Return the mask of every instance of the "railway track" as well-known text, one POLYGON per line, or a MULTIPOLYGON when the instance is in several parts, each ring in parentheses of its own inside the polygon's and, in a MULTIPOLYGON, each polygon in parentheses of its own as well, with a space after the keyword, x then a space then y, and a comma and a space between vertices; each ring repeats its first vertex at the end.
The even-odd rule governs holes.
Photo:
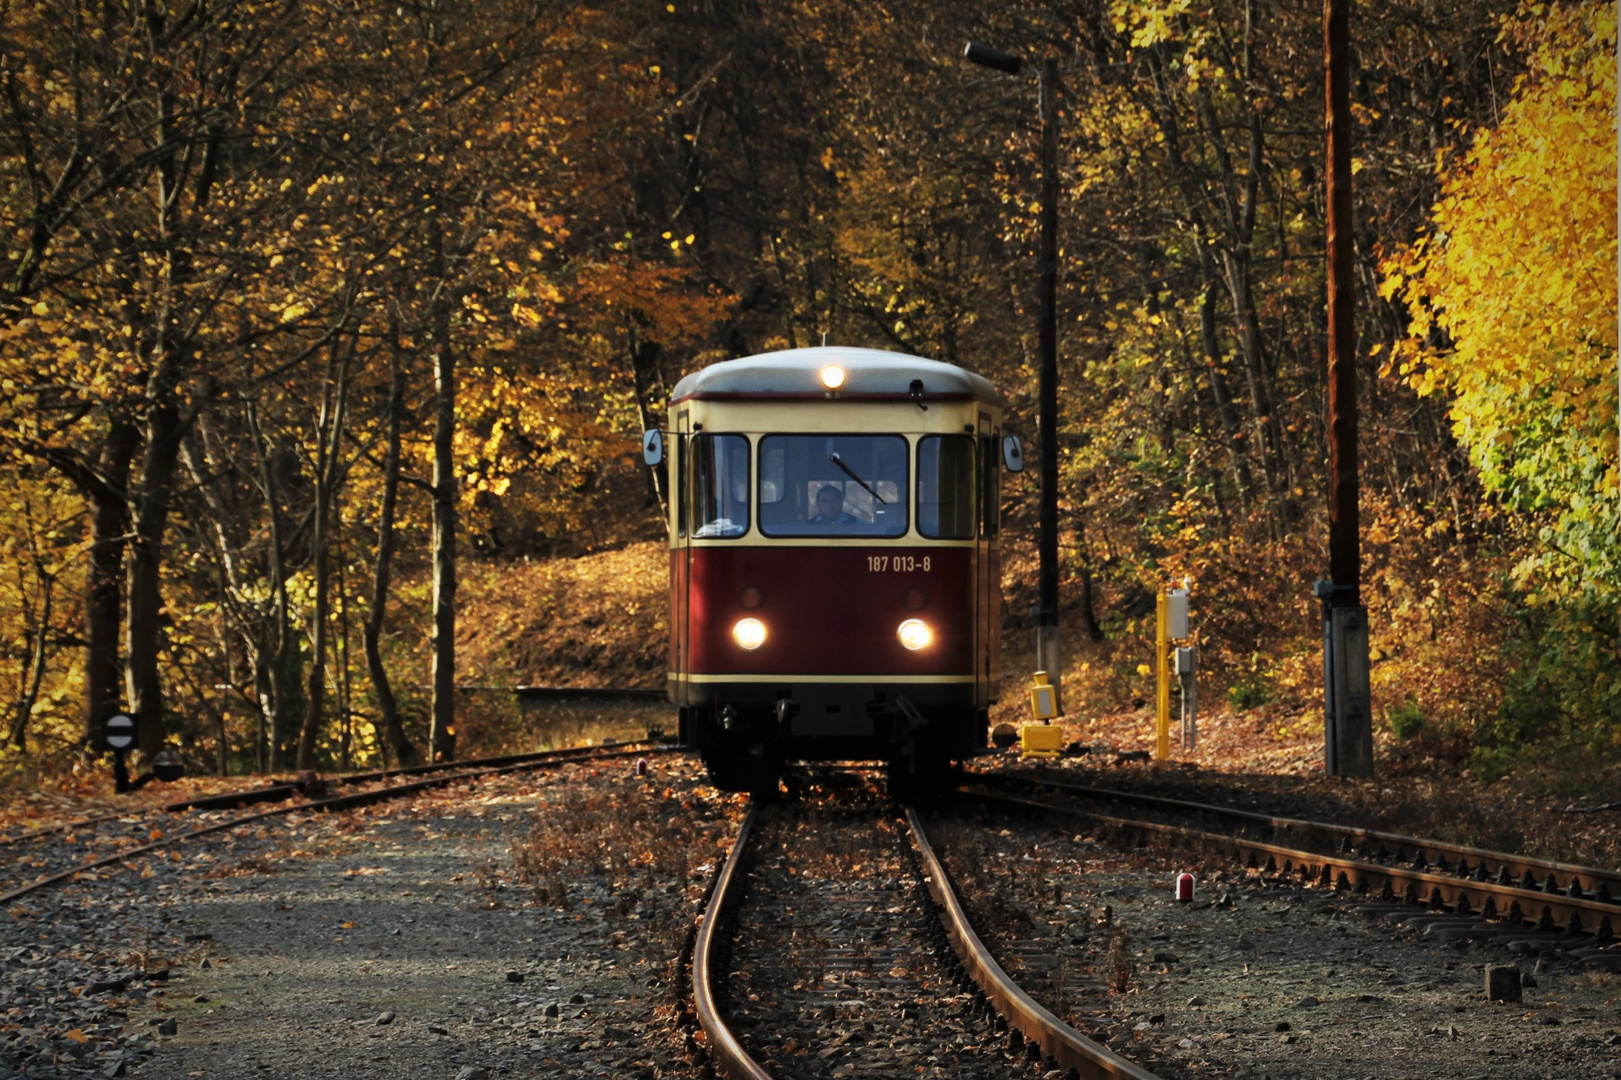
POLYGON ((1351 898, 1365 906, 1382 903, 1391 912, 1409 912, 1406 922, 1444 940, 1500 940, 1529 948, 1561 937, 1569 952, 1597 966, 1621 968, 1621 953, 1611 947, 1621 923, 1621 874, 1395 834, 1254 813, 1214 805, 1056 782, 978 773, 966 790, 979 798, 1042 813, 1059 813, 1141 837, 1154 837, 1218 851, 1244 867, 1351 898), (1100 799, 1128 803, 1156 814, 1154 819, 1132 818, 1090 810, 1100 799), (1229 831, 1219 832, 1164 820, 1168 816, 1227 822, 1229 831))
POLYGON ((720 873, 697 935, 692 960, 694 1005, 716 1069, 733 1080, 757 1080, 873 1071, 975 1077, 1029 1067, 1074 1070, 1073 1075, 1153 1080, 1153 1074, 1084 1037, 1033 1000, 1009 979, 970 926, 916 814, 885 811, 870 790, 824 806, 772 807, 751 810, 720 873))
POLYGON ((180 801, 146 811, 123 815, 105 815, 8 838, 15 855, 7 863, 8 870, 23 871, 0 884, 0 905, 170 846, 290 813, 340 811, 369 805, 455 783, 524 770, 667 751, 663 744, 630 743, 604 747, 573 748, 349 774, 324 781, 333 787, 357 789, 263 810, 236 814, 232 811, 267 801, 286 802, 301 792, 296 784, 279 784, 240 792, 180 801), (180 816, 194 813, 202 824, 188 829, 180 816), (116 850, 86 858, 96 848, 116 850))

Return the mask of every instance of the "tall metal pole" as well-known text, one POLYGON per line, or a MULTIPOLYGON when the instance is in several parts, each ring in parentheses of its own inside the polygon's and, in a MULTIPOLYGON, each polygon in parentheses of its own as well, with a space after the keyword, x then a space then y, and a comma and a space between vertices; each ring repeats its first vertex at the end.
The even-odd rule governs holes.
POLYGON ((1056 100, 1060 90, 1056 60, 1048 59, 1041 64, 1039 83, 1042 147, 1041 238, 1039 260, 1040 355, 1038 420, 1040 445, 1039 564, 1039 606, 1037 614, 1037 668, 1048 672, 1055 691, 1055 702, 1062 715, 1062 657, 1059 644, 1058 533, 1057 321, 1056 302, 1058 267, 1058 124, 1056 100))
POLYGON ((1324 605, 1325 669, 1325 743, 1327 770, 1331 775, 1372 775, 1371 705, 1368 679, 1366 610, 1360 601, 1359 492, 1357 448, 1357 379, 1355 362, 1353 205, 1352 198, 1349 36, 1349 0, 1324 0, 1324 30, 1327 179, 1327 354, 1330 445, 1329 450, 1330 582, 1319 584, 1317 593, 1324 605))
POLYGON ((448 333, 440 340, 435 357, 436 405, 433 470, 432 571, 433 607, 432 665, 431 670, 432 694, 429 740, 431 761, 442 761, 455 759, 454 725, 456 704, 455 623, 457 502, 457 482, 454 468, 455 398, 456 386, 454 357, 448 344, 448 333))

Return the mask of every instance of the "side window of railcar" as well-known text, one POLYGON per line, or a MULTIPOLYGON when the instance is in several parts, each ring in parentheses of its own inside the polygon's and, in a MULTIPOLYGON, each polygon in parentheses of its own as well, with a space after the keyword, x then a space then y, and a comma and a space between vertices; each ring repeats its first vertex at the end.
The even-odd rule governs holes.
POLYGON ((917 502, 918 530, 925 537, 937 539, 972 539, 975 534, 974 493, 974 437, 967 435, 925 436, 918 443, 918 483, 917 502))
POLYGON ((690 441, 693 523, 694 538, 736 537, 746 533, 749 523, 749 447, 747 438, 740 435, 695 435, 690 441))
POLYGON ((770 435, 760 440, 760 531, 774 537, 827 536, 897 537, 906 534, 908 523, 908 446, 905 438, 897 435, 770 435))

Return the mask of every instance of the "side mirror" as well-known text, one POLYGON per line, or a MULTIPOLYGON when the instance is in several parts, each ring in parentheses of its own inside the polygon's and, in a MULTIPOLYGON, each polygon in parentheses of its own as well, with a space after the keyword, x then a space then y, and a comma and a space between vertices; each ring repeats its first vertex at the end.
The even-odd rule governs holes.
POLYGON ((664 441, 662 436, 662 432, 656 429, 645 430, 642 437, 642 455, 645 463, 649 466, 657 466, 663 463, 665 455, 664 441))
POLYGON ((1007 472, 1012 473, 1022 472, 1024 465, 1024 460, 1021 442, 1017 436, 1005 436, 1002 441, 1002 452, 1004 466, 1007 472))

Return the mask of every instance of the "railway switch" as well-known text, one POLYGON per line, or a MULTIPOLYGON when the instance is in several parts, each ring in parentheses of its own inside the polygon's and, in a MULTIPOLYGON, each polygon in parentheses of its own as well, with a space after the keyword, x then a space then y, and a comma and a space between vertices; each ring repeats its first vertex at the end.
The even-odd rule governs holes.
POLYGON ((1051 683, 1048 671, 1035 671, 1029 690, 1029 695, 1033 719, 1044 724, 1049 722, 1058 715, 1056 689, 1051 683))
POLYGON ((1034 721, 1023 726, 1020 732, 1021 756, 1028 757, 1057 758, 1063 748, 1063 728, 1050 722, 1058 715, 1056 690, 1045 670, 1035 672, 1029 688, 1029 697, 1034 721))
POLYGON ((1025 725, 1021 731, 1021 757, 1058 758, 1063 746, 1063 728, 1057 725, 1031 723, 1025 725))

